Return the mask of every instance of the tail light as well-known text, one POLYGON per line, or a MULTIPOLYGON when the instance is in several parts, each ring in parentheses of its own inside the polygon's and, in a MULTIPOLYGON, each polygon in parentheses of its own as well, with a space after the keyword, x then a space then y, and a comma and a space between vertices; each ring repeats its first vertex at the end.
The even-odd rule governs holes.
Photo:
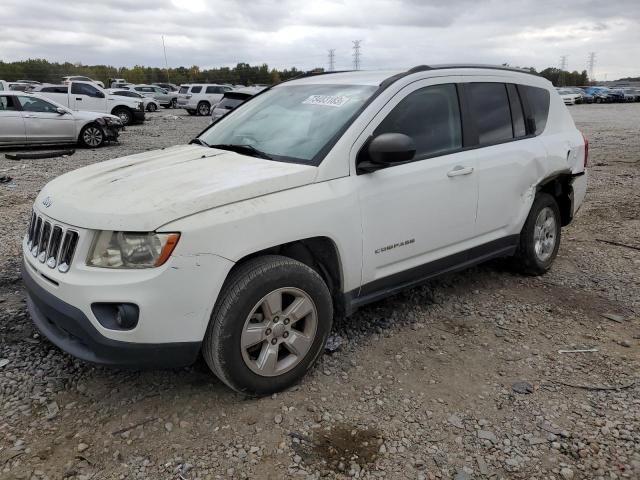
POLYGON ((584 142, 584 160, 583 165, 585 169, 586 169, 588 162, 589 147, 589 143, 588 140, 584 134, 582 134, 584 142))

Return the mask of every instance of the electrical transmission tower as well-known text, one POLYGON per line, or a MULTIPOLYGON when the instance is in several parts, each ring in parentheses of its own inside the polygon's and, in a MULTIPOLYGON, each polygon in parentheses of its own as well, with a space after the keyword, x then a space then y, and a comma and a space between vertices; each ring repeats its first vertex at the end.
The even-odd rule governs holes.
POLYGON ((587 67, 589 80, 591 81, 595 81, 595 72, 594 74, 595 69, 596 53, 594 52, 590 52, 588 56, 587 67))
POLYGON ((353 44, 353 60, 354 70, 360 70, 361 58, 360 46, 361 40, 356 40, 352 42, 353 44))
POLYGON ((560 67, 559 65, 560 71, 559 86, 565 86, 565 71, 567 70, 568 66, 568 56, 563 54, 560 58, 560 67))
POLYGON ((329 49, 328 52, 329 66, 328 71, 334 71, 335 69, 335 49, 329 49))

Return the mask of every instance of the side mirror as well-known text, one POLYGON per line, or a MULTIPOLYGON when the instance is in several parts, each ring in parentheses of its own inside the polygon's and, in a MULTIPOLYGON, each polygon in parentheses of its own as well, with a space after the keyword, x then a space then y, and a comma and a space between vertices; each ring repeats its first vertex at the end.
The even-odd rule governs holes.
POLYGON ((105 98, 105 94, 103 92, 99 91, 97 91, 95 95, 97 99, 98 98, 105 98))
POLYGON ((398 133, 385 133, 377 136, 370 140, 366 146, 366 152, 362 161, 358 163, 358 173, 368 173, 397 164, 404 163, 413 159, 416 152, 416 148, 415 143, 412 138, 404 134, 398 133))
POLYGON ((67 110, 64 109, 60 107, 58 107, 57 106, 56 111, 59 115, 64 115, 68 113, 67 110))

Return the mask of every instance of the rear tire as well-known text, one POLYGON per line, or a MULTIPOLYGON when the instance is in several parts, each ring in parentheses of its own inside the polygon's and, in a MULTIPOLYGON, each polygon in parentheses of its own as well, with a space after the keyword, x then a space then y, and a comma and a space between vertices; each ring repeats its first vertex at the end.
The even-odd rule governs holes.
POLYGON ((239 392, 252 395, 266 395, 283 390, 295 383, 310 369, 322 352, 331 329, 333 317, 332 299, 326 284, 318 273, 301 262, 282 256, 270 255, 252 259, 232 270, 219 295, 203 343, 203 357, 216 376, 231 388, 239 392))
POLYGON ((558 205, 554 197, 547 193, 539 193, 535 199, 520 235, 519 245, 515 257, 516 264, 523 273, 530 275, 542 275, 549 270, 558 253, 561 239, 561 218, 558 205))
POLYGON ((147 111, 150 112, 154 112, 158 109, 157 108, 156 104, 152 103, 148 103, 150 104, 147 107, 147 111))
POLYGON ((178 99, 174 98, 171 100, 170 107, 171 108, 178 108, 177 105, 177 100, 178 99))
POLYGON ((79 138, 79 142, 83 147, 88 148, 97 148, 103 146, 105 142, 105 134, 101 127, 95 123, 91 123, 84 126, 80 133, 79 138))
POLYGON ((200 102, 197 107, 197 114, 201 116, 208 116, 210 113, 210 105, 206 102, 200 102))

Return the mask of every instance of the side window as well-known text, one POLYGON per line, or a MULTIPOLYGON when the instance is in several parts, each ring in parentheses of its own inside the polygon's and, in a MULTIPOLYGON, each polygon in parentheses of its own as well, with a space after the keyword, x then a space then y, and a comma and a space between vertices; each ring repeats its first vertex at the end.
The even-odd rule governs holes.
POLYGON ((202 89, 202 86, 195 86, 191 88, 191 93, 200 93, 202 89))
POLYGON ((221 87, 217 86, 208 86, 206 89, 206 93, 209 94, 218 94, 223 93, 223 91, 221 87))
POLYGON ((39 112, 56 113, 58 107, 46 101, 36 97, 18 96, 18 100, 22 107, 23 111, 34 112, 39 112))
POLYGON ((86 95, 92 97, 101 98, 100 92, 94 86, 84 83, 72 82, 71 93, 73 94, 82 95, 86 95))
POLYGON ((59 87, 57 86, 55 87, 45 87, 41 88, 40 92, 59 93, 67 93, 67 87, 63 86, 59 87))
POLYGON ((423 88, 415 91, 406 96, 387 116, 374 131, 374 136, 384 133, 402 133, 409 136, 414 140, 416 147, 416 158, 433 156, 462 148, 462 138, 460 112, 456 86, 452 84, 443 84, 423 88))
POLYGON ((549 110, 550 98, 548 90, 536 87, 522 85, 518 85, 518 90, 523 100, 526 99, 526 104, 531 112, 527 115, 535 122, 535 130, 531 132, 537 135, 541 134, 546 125, 549 110))
POLYGON ((0 96, 0 111, 13 111, 17 110, 17 109, 14 103, 14 97, 10 96, 0 96))
POLYGON ((514 84, 507 84, 507 89, 509 98, 513 128, 513 133, 515 138, 523 137, 527 135, 522 104, 521 100, 516 87, 514 84))
POLYGON ((469 112, 476 125, 478 136, 479 145, 486 145, 512 139, 513 133, 509 101, 505 84, 499 83, 469 83, 464 85, 467 93, 466 97, 469 104, 469 112))

